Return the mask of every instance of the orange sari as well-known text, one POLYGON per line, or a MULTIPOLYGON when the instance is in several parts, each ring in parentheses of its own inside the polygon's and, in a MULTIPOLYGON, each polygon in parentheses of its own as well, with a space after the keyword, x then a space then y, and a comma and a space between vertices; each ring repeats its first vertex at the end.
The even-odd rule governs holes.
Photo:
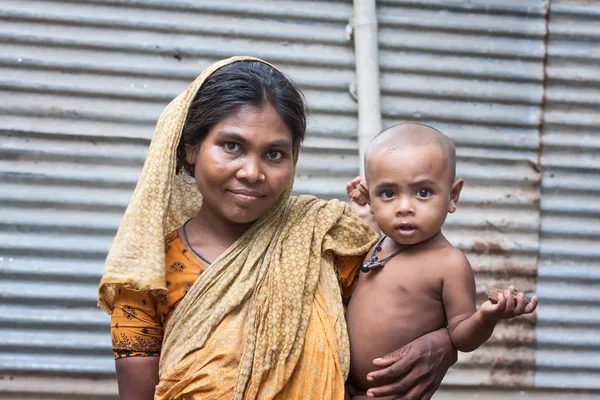
MULTIPOLYGON (((183 244, 177 233, 173 232, 165 238, 167 292, 159 294, 120 288, 116 296, 111 321, 112 345, 115 359, 130 357, 159 357, 163 339, 164 326, 179 303, 207 267, 183 244)), ((157 398, 213 398, 213 394, 230 395, 235 383, 235 373, 242 346, 242 313, 232 313, 217 330, 207 344, 206 352, 218 355, 209 359, 202 359, 203 351, 186 358, 170 375, 168 387, 165 391, 166 381, 158 387, 157 398), (186 372, 201 370, 201 374, 194 374, 193 379, 186 380, 186 372)), ((315 374, 320 377, 335 376, 335 346, 327 342, 323 331, 332 325, 322 298, 324 294, 317 293, 305 342, 303 356, 298 365, 307 367, 297 369, 285 391, 269 397, 282 399, 301 398, 306 393, 306 398, 341 399, 343 395, 343 380, 321 379, 320 384, 316 384, 315 374)), ((362 257, 341 257, 334 255, 334 265, 344 305, 348 302, 355 286, 362 257)))

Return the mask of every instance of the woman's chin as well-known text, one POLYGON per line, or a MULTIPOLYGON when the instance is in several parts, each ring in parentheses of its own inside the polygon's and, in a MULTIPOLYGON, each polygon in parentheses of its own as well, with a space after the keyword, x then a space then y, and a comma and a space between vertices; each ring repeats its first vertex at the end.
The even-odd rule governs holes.
POLYGON ((250 225, 257 221, 262 215, 255 212, 249 212, 245 210, 242 212, 232 213, 225 216, 228 221, 233 224, 240 225, 250 225))
POLYGON ((265 207, 265 204, 261 204, 260 207, 255 206, 253 207, 239 207, 236 203, 230 206, 232 207, 227 207, 224 209, 222 214, 225 218, 227 220, 234 224, 251 224, 255 222, 265 215, 269 213, 273 205, 274 204, 270 204, 269 207, 265 207))

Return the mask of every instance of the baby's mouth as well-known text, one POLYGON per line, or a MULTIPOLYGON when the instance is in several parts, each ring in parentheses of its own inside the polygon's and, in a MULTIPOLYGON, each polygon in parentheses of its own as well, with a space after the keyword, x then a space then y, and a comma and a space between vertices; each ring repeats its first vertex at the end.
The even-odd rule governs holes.
POLYGON ((396 230, 400 236, 409 236, 413 235, 416 231, 416 227, 415 225, 407 224, 403 224, 396 227, 396 230))
POLYGON ((409 224, 402 224, 397 227, 397 230, 404 231, 412 231, 416 230, 416 226, 409 224))

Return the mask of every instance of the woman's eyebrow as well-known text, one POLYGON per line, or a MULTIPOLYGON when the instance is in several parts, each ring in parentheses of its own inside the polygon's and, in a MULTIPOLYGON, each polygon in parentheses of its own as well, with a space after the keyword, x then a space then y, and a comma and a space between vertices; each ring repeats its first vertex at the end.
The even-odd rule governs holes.
POLYGON ((218 133, 221 139, 230 140, 239 142, 243 144, 249 143, 249 139, 240 134, 235 132, 221 130, 218 133))
MULTIPOLYGON (((218 134, 221 140, 230 140, 238 142, 245 145, 251 141, 247 137, 235 132, 222 130, 218 132, 218 134)), ((292 142, 288 140, 282 139, 280 140, 276 140, 268 144, 268 147, 292 147, 292 142)))
POLYGON ((277 140, 270 143, 270 147, 292 147, 292 142, 287 140, 277 140))

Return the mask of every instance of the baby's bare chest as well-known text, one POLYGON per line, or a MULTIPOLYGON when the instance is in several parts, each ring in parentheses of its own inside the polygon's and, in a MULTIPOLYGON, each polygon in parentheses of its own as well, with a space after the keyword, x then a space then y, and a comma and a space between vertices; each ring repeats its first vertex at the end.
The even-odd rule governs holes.
POLYGON ((361 273, 353 297, 360 296, 362 292, 367 292, 369 296, 388 297, 387 301, 394 303, 408 297, 421 300, 441 301, 441 297, 443 277, 443 261, 433 257, 405 256, 399 256, 387 262, 383 268, 365 273, 361 273))
MULTIPOLYGON (((382 269, 360 274, 357 285, 348 307, 346 315, 350 337, 352 367, 354 380, 364 375, 372 369, 372 360, 400 348, 418 337, 445 326, 446 321, 442 298, 442 275, 440 271, 443 266, 439 262, 435 263, 430 259, 413 257, 400 257, 389 262, 382 269)), ((361 384, 367 385, 366 381, 361 384)))

